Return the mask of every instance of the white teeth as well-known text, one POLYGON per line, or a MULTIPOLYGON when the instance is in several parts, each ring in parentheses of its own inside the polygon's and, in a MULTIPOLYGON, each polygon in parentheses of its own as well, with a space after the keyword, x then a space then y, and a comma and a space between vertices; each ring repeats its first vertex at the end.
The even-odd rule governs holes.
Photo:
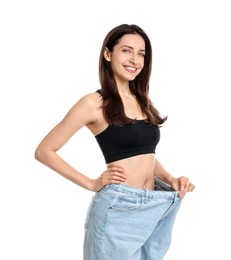
POLYGON ((132 67, 127 67, 128 71, 129 70, 135 71, 136 69, 132 67))

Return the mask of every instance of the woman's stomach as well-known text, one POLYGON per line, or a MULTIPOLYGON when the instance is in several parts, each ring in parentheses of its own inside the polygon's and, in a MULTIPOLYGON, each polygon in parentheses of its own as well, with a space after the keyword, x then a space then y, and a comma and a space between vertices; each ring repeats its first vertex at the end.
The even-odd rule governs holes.
POLYGON ((116 161, 108 164, 107 167, 109 168, 113 166, 115 166, 123 168, 126 175, 126 181, 125 181, 120 184, 123 184, 134 187, 142 189, 154 190, 154 177, 155 159, 155 155, 153 154, 143 154, 116 161))

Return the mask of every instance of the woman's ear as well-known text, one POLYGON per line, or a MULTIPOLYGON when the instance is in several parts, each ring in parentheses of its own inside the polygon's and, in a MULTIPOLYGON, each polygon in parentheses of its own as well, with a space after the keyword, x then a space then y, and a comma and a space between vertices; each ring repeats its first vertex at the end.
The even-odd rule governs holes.
POLYGON ((110 52, 106 46, 104 53, 104 57, 107 61, 111 61, 110 54, 110 52))

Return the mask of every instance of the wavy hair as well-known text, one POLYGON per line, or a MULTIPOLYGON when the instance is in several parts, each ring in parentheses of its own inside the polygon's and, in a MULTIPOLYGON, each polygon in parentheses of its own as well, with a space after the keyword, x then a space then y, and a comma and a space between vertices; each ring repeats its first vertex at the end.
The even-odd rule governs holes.
POLYGON ((152 47, 149 38, 142 28, 134 24, 121 24, 110 31, 106 36, 103 42, 101 49, 99 60, 99 78, 101 87, 100 92, 102 97, 103 103, 102 107, 104 116, 108 123, 114 125, 120 126, 125 124, 130 123, 134 120, 127 117, 125 114, 123 105, 122 100, 119 94, 111 65, 104 57, 105 48, 112 52, 115 45, 117 45, 122 36, 129 34, 136 34, 140 35, 143 39, 145 43, 145 51, 144 64, 143 68, 133 81, 129 82, 130 91, 136 98, 141 108, 143 114, 146 115, 148 121, 155 125, 160 126, 166 121, 167 117, 162 117, 158 111, 154 106, 151 101, 149 97, 149 83, 151 74, 152 66, 152 47))

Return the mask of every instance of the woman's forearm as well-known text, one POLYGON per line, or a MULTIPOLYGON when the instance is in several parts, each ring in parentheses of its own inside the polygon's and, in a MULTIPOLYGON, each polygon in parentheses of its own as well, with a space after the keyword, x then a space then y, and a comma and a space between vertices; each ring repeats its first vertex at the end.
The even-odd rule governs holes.
POLYGON ((70 165, 59 156, 56 152, 52 151, 51 151, 44 153, 38 150, 36 150, 35 155, 36 160, 37 160, 53 170, 62 176, 76 184, 88 190, 92 190, 92 180, 86 176, 79 172, 70 165))

